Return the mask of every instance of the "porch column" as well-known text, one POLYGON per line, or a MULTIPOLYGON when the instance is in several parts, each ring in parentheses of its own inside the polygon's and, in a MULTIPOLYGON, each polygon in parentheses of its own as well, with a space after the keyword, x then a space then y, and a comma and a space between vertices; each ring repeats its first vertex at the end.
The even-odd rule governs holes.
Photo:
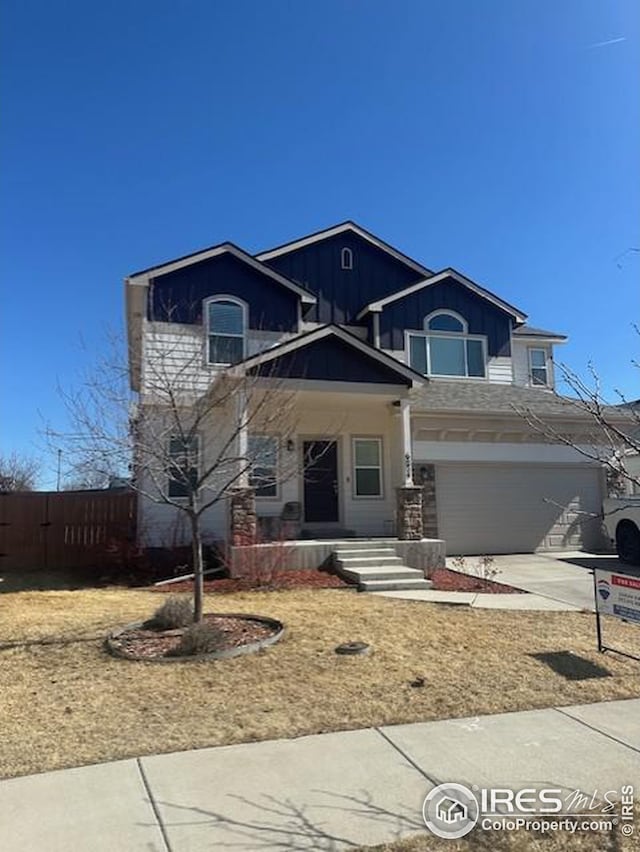
POLYGON ((243 469, 237 482, 239 488, 248 489, 249 481, 247 466, 248 444, 248 428, 247 405, 246 394, 244 390, 240 390, 236 402, 237 408, 236 412, 237 424, 238 448, 238 456, 243 469))
POLYGON ((423 538, 422 488, 418 486, 404 486, 396 489, 397 495, 397 509, 396 513, 397 537, 401 540, 419 540, 423 538))
POLYGON ((410 409, 410 399, 400 399, 401 418, 402 440, 403 466, 404 472, 404 486, 409 487, 414 485, 413 476, 412 447, 411 432, 410 409))
POLYGON ((232 492, 230 500, 230 543, 233 547, 251 545, 256 544, 257 528, 257 522, 255 502, 255 490, 250 488, 238 488, 232 492))
POLYGON ((423 538, 423 510, 422 487, 414 485, 410 409, 410 400, 404 397, 400 402, 400 426, 403 467, 403 485, 397 488, 396 519, 397 535, 400 540, 419 540, 423 538))

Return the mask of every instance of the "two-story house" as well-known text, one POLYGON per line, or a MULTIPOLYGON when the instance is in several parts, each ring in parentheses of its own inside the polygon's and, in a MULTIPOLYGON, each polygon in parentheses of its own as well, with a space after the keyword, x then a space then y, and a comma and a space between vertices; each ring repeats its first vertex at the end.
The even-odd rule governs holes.
MULTIPOLYGON (((125 282, 132 387, 145 405, 147 368, 171 346, 177 374, 189 360, 197 371, 202 393, 219 371, 268 369, 294 389, 298 418, 296 435, 283 443, 277 434, 259 436, 275 471, 285 458, 297 458, 299 474, 256 489, 257 515, 278 518, 285 507, 297 509, 299 535, 308 538, 340 534, 362 537, 393 537, 397 529, 397 489, 422 487, 424 537, 445 539, 449 554, 524 552, 594 546, 598 533, 597 524, 586 522, 587 514, 600 512, 604 482, 602 471, 570 447, 545 441, 519 413, 526 408, 570 434, 580 435, 585 426, 577 408, 554 392, 554 349, 566 336, 529 325, 525 313, 453 268, 433 271, 350 221, 253 255, 228 242, 130 275, 125 282), (320 444, 323 450, 320 474, 308 475, 305 461, 320 444)), ((144 544, 164 544, 176 510, 140 498, 139 517, 144 544)), ((228 507, 222 502, 205 519, 208 538, 225 539, 228 528, 228 507)), ((198 452, 204 453, 210 436, 201 435, 198 452)))

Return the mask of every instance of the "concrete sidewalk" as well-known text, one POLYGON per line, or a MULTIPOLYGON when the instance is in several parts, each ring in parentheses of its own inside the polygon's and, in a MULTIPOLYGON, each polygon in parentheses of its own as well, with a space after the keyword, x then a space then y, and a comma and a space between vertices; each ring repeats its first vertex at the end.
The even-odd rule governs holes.
POLYGON ((435 784, 446 781, 513 788, 537 785, 589 792, 615 789, 626 783, 640 787, 640 699, 336 733, 147 757, 0 781, 2 848, 18 852, 114 852, 203 852, 213 850, 339 850, 388 841, 404 835, 425 831, 421 817, 422 799, 435 784))

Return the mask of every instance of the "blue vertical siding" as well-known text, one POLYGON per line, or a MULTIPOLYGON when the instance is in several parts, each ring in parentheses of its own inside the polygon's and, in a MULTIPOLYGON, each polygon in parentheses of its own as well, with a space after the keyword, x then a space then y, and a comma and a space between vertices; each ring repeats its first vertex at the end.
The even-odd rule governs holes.
POLYGON ((458 313, 467 321, 470 334, 486 335, 487 339, 489 356, 510 356, 510 333, 512 318, 506 313, 474 293, 453 278, 449 278, 392 302, 383 309, 380 320, 381 347, 387 349, 404 349, 404 330, 422 330, 425 316, 438 309, 449 309, 458 313))
POLYGON ((313 322, 341 324, 356 324, 356 317, 362 308, 374 300, 382 298, 421 280, 422 275, 353 232, 345 232, 263 262, 305 287, 318 297, 318 304, 309 311, 305 318, 313 322), (341 252, 342 248, 350 248, 353 254, 353 270, 341 269, 341 252))
POLYGON ((159 321, 185 323, 202 323, 202 301, 211 296, 222 294, 235 296, 245 301, 249 306, 249 324, 251 328, 273 331, 289 331, 294 332, 298 330, 298 295, 231 254, 223 254, 155 278, 150 289, 148 308, 148 319, 159 321))
POLYGON ((272 377, 330 381, 361 382, 378 384, 382 383, 403 386, 410 386, 411 382, 397 372, 334 336, 328 336, 272 360, 261 366, 253 368, 249 372, 272 377))

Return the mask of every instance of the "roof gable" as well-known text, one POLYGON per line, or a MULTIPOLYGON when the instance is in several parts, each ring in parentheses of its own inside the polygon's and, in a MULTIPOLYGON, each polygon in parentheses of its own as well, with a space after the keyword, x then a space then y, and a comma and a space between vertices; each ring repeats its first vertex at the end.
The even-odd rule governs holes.
POLYGON ((256 258, 261 261, 265 261, 285 255, 300 249, 345 233, 354 233, 369 243, 405 265, 418 275, 428 276, 433 272, 351 220, 338 224, 257 254, 256 258))
POLYGON ((353 324, 363 305, 394 293, 424 278, 426 270, 399 257, 397 252, 389 250, 378 241, 373 241, 360 229, 350 224, 325 231, 319 238, 305 239, 291 245, 283 252, 267 258, 263 262, 306 288, 317 296, 318 302, 304 317, 309 321, 325 324, 353 324))
POLYGON ((296 294, 243 261, 232 253, 222 253, 174 271, 163 274, 153 279, 149 287, 147 303, 147 315, 149 320, 186 324, 202 324, 205 301, 212 297, 229 297, 237 299, 246 306, 249 328, 267 331, 298 331, 299 300, 296 294))
POLYGON ((511 316, 518 323, 522 323, 527 319, 525 314, 480 285, 450 267, 442 271, 379 300, 370 303, 364 307, 358 316, 359 319, 371 312, 380 312, 388 305, 448 279, 452 279, 475 294, 511 316))
POLYGON ((182 257, 175 260, 134 273, 126 278, 127 283, 134 285, 147 285, 152 280, 204 262, 213 258, 227 254, 246 264, 259 273, 264 275, 298 295, 303 302, 309 304, 314 304, 316 300, 315 296, 277 271, 261 263, 251 255, 232 243, 227 242, 182 257))
POLYGON ((335 326, 324 326, 251 357, 232 368, 231 372, 244 371, 250 374, 266 376, 270 378, 394 385, 408 387, 424 384, 427 380, 415 371, 346 331, 335 326))

